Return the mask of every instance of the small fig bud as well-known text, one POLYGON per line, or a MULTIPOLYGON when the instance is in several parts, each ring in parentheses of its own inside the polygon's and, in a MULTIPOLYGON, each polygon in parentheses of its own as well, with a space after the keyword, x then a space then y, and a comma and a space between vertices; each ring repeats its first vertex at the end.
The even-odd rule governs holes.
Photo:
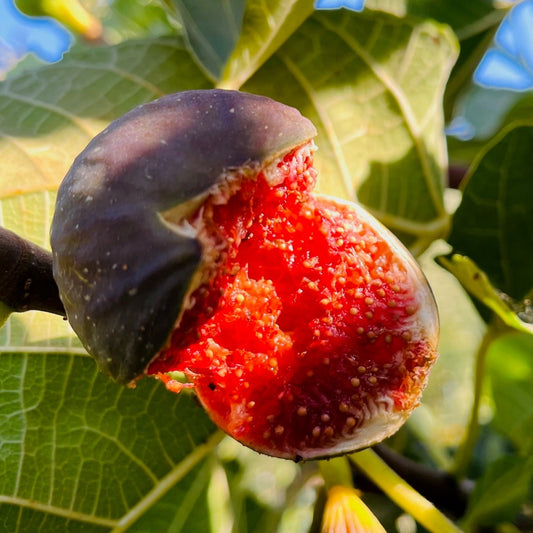
POLYGON ((394 236, 357 205, 314 194, 317 174, 313 166, 313 125, 293 109, 266 98, 233 91, 212 90, 176 93, 134 110, 112 124, 89 144, 76 160, 60 188, 51 236, 55 276, 70 323, 88 350, 104 370, 120 383, 129 383, 146 373, 160 378, 172 392, 191 386, 217 425, 244 444, 263 453, 296 460, 336 455, 372 445, 396 431, 416 406, 437 355, 438 319, 432 292, 415 261, 394 236))

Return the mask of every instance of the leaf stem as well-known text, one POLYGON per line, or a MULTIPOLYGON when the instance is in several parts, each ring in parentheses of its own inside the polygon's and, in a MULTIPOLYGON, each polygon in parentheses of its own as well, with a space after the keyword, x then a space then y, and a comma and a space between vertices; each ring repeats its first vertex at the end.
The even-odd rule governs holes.
POLYGON ((479 431, 479 413, 483 388, 486 366, 486 360, 488 349, 491 344, 501 333, 493 324, 487 330, 481 341, 476 354, 474 378, 474 397, 469 420, 464 437, 456 453, 453 471, 456 477, 464 477, 469 463, 472 457, 479 431))
POLYGON ((373 450, 367 449, 350 455, 350 460, 368 477, 394 502, 412 516, 431 533, 462 533, 462 531, 432 504, 392 470, 373 450))
POLYGON ((339 485, 349 487, 353 487, 352 475, 349 462, 346 456, 342 456, 331 459, 320 461, 319 466, 320 472, 324 480, 325 485, 328 490, 335 486, 339 485))

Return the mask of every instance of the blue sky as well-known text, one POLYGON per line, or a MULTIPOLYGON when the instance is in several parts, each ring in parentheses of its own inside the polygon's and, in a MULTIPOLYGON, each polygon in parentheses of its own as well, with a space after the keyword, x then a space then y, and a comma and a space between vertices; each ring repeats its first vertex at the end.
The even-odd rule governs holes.
POLYGON ((345 8, 350 9, 356 11, 361 11, 364 7, 365 0, 315 0, 315 9, 332 9, 345 8))
POLYGON ((491 47, 483 58, 475 73, 474 78, 480 85, 495 88, 519 90, 533 90, 533 0, 527 0, 517 4, 504 19, 497 32, 494 41, 494 46, 491 47))
POLYGON ((58 61, 71 44, 72 36, 64 27, 52 19, 41 17, 28 17, 20 13, 11 0, 0 0, 0 75, 8 70, 20 59, 30 52, 34 53, 40 59, 47 62, 58 61))

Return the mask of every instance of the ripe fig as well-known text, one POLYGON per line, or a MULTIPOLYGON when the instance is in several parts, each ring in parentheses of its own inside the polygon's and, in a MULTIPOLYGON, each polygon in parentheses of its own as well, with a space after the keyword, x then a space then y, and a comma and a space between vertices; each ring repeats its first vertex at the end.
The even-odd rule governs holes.
POLYGON ((242 443, 265 454, 297 460, 336 455, 372 445, 397 431, 417 404, 437 355, 438 319, 432 292, 415 261, 397 239, 359 206, 313 193, 317 176, 313 163, 315 127, 296 110, 264 97, 233 91, 211 90, 177 93, 139 107, 112 123, 78 156, 60 188, 51 234, 55 278, 71 325, 102 368, 118 382, 128 385, 146 373, 159 378, 174 392, 191 386, 217 425, 242 443))

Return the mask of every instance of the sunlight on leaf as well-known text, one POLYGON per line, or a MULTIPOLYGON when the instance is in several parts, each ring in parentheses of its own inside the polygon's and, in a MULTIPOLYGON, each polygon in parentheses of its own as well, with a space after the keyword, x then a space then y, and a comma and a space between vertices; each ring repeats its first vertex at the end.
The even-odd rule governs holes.
POLYGON ((325 193, 359 201, 405 241, 415 253, 422 251, 431 241, 446 231, 448 220, 443 201, 443 187, 446 155, 443 131, 442 95, 447 78, 456 56, 456 42, 447 28, 428 22, 419 23, 408 18, 401 19, 381 13, 355 13, 345 10, 316 12, 245 85, 242 89, 267 95, 300 109, 318 128, 316 163, 319 171, 319 189, 325 193))
POLYGON ((0 437, 5 446, 0 457, 0 468, 3 474, 0 480, 0 513, 7 525, 6 531, 30 531, 47 530, 44 526, 51 517, 60 518, 57 530, 63 530, 69 520, 90 531, 99 526, 116 527, 123 522, 131 524, 204 458, 219 440, 212 437, 214 427, 191 396, 173 396, 154 380, 145 380, 134 390, 118 387, 98 371, 90 358, 66 354, 3 353, 0 377, 2 387, 0 402, 0 437), (197 422, 193 425, 186 423, 191 417, 197 422))
MULTIPOLYGON (((153 36, 112 46, 89 46, 81 42, 56 65, 16 72, 0 85, 0 224, 47 249, 57 187, 78 153, 113 120, 138 105, 175 91, 210 88, 216 85, 267 95, 297 108, 318 126, 316 159, 320 192, 360 202, 395 232, 416 255, 450 231, 450 217, 443 199, 447 169, 443 98, 460 43, 466 65, 454 82, 452 101, 463 90, 474 61, 508 8, 491 0, 359 0, 352 2, 317 2, 317 7, 334 4, 337 9, 314 11, 314 0, 164 0, 150 16, 145 10, 156 3, 117 1, 107 29, 114 40, 141 34, 153 36), (181 39, 169 12, 179 12, 186 40, 181 39), (363 12, 338 8, 365 4, 363 12)), ((141 378, 133 389, 119 387, 98 370, 65 319, 38 312, 12 313, 0 308, 0 531, 19 533, 179 533, 264 533, 303 533, 312 527, 313 509, 324 483, 315 462, 300 464, 264 457, 221 436, 192 393, 171 394, 155 379, 141 378)), ((533 272, 530 162, 533 126, 512 127, 497 137, 474 162, 450 236, 456 254, 439 258, 455 277, 433 264, 454 286, 438 280, 436 292, 447 293, 441 316, 453 315, 454 320, 443 327, 440 368, 409 425, 390 442, 425 462, 445 467, 463 429, 472 390, 464 385, 470 379, 474 345, 484 326, 458 280, 470 294, 498 315, 512 329, 491 345, 488 364, 494 419, 484 428, 482 447, 500 450, 512 443, 514 452, 492 464, 477 450, 471 473, 480 477, 468 510, 466 527, 512 519, 533 480, 531 367, 533 272)), ((502 28, 498 49, 527 69, 531 58, 516 48, 519 34, 502 28)), ((434 531, 457 531, 456 527, 413 491, 413 517, 428 507, 440 520, 434 531)), ((410 506, 396 497, 407 485, 390 477, 382 490, 409 512, 410 506)), ((367 450, 361 453, 361 470, 369 462, 367 450)))
MULTIPOLYGON (((184 45, 175 38, 160 38, 125 42, 116 46, 72 50, 60 63, 37 69, 33 69, 6 80, 0 86, 0 113, 2 120, 0 131, 0 155, 2 162, 2 179, 0 183, 0 198, 9 198, 24 194, 55 190, 76 156, 86 145, 92 137, 98 133, 111 121, 137 105, 154 99, 170 92, 194 88, 206 88, 211 85, 192 60, 184 45)), ((4 217, 4 224, 9 227, 12 223, 4 217)), ((42 227, 43 234, 48 231, 48 227, 42 227)), ((20 227, 10 228, 19 233, 20 227)))
POLYGON ((518 314, 509 306, 509 300, 493 286, 487 276, 470 258, 456 254, 452 254, 451 257, 442 256, 438 258, 438 262, 456 277, 468 292, 491 310, 508 326, 518 331, 533 334, 533 324, 528 323, 520 319, 518 314))
POLYGON ((247 2, 244 15, 242 31, 234 51, 227 62, 218 85, 222 88, 238 88, 259 69, 262 64, 272 55, 313 11, 313 0, 277 0, 267 3, 257 0, 247 2))
POLYGON ((382 10, 400 16, 411 15, 424 18, 430 18, 448 24, 453 28, 459 39, 463 40, 485 30, 501 20, 505 10, 495 2, 484 0, 470 0, 466 2, 460 0, 367 0, 365 6, 369 9, 382 10))

